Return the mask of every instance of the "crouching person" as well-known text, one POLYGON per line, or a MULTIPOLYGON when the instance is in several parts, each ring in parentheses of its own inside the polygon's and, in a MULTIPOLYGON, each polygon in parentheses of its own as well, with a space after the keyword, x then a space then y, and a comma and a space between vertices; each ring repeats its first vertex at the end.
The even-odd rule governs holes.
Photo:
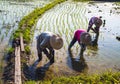
POLYGON ((58 49, 62 48, 63 44, 63 40, 57 33, 57 35, 51 32, 44 32, 40 34, 37 39, 37 47, 38 57, 39 59, 37 60, 41 61, 42 59, 42 52, 44 52, 45 53, 47 57, 50 61, 51 64, 54 63, 54 53, 55 53, 54 49, 58 50, 58 49))
POLYGON ((80 56, 83 56, 83 52, 86 50, 86 46, 89 45, 91 45, 91 35, 89 33, 82 29, 79 29, 75 31, 74 36, 68 48, 69 52, 71 48, 78 40, 78 42, 81 47, 80 56))
POLYGON ((93 17, 90 19, 87 31, 88 32, 91 30, 95 32, 96 34, 95 38, 93 42, 93 45, 97 45, 98 44, 98 40, 100 27, 102 25, 102 21, 101 18, 103 17, 99 16, 101 17, 93 17), (93 26, 93 25, 95 25, 94 29, 93 26))

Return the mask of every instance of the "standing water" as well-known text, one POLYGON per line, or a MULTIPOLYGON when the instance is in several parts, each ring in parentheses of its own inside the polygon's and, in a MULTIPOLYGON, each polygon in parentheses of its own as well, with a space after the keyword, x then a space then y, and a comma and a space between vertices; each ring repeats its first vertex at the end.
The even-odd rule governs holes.
MULTIPOLYGON (((47 67, 47 70, 44 69, 42 73, 44 72, 45 77, 43 78, 51 78, 54 76, 59 76, 57 77, 64 75, 64 76, 75 75, 79 74, 82 72, 88 73, 88 74, 106 71, 108 70, 119 71, 120 69, 120 61, 119 63, 120 57, 120 52, 119 54, 120 48, 120 43, 117 39, 116 41, 116 36, 120 35, 120 19, 119 21, 120 15, 120 6, 118 6, 114 3, 104 2, 98 2, 88 3, 74 2, 69 1, 65 2, 56 6, 50 10, 45 13, 38 21, 34 35, 33 43, 31 45, 33 53, 32 56, 30 63, 30 65, 34 64, 38 57, 37 58, 36 43, 36 37, 42 32, 46 31, 50 31, 61 35, 64 41, 64 45, 62 49, 58 50, 55 51, 55 63, 52 65, 47 67), (98 44, 98 46, 94 47, 87 47, 87 49, 84 54, 83 61, 79 60, 79 56, 80 48, 77 42, 72 49, 72 53, 68 53, 68 46, 73 37, 74 31, 77 29, 85 29, 87 30, 89 18, 90 19, 93 16, 102 16, 102 20, 106 23, 103 27, 103 24, 100 29, 100 34, 98 44), (45 74, 46 72, 46 76, 45 74)), ((37 67, 41 68, 47 66, 43 64, 45 64, 49 61, 45 55, 43 53, 43 58, 41 63, 39 63, 37 67)), ((93 32, 91 30, 90 34, 92 35, 92 39, 94 39, 95 36, 93 32)))
MULTIPOLYGON (((36 36, 38 36, 41 32, 46 31, 52 31, 52 32, 60 34, 62 37, 64 41, 64 45, 62 49, 58 50, 55 51, 55 62, 54 64, 50 66, 46 64, 48 60, 44 54, 41 65, 40 62, 37 67, 40 68, 39 72, 39 74, 43 76, 45 78, 51 79, 55 76, 62 76, 77 75, 81 73, 82 72, 88 73, 101 72, 110 69, 116 70, 114 71, 120 70, 120 61, 119 63, 120 56, 120 52, 119 54, 120 48, 120 42, 116 40, 116 36, 120 35, 119 30, 120 32, 120 19, 119 21, 120 15, 120 6, 118 6, 113 3, 104 2, 96 3, 84 3, 67 1, 63 3, 56 6, 50 10, 45 13, 38 21, 34 35, 33 43, 31 45, 32 55, 30 61, 30 65, 31 65, 35 64, 37 59, 36 42, 36 36), (100 28, 100 34, 99 38, 98 45, 97 47, 91 48, 88 47, 84 54, 83 60, 81 62, 79 59, 80 46, 76 43, 74 47, 72 49, 72 53, 68 53, 67 49, 69 44, 73 37, 73 34, 76 29, 87 29, 89 19, 93 16, 102 16, 102 19, 106 21, 106 22, 105 26, 100 28)), ((3 0, 5 1, 0 1, 0 56, 4 56, 4 50, 7 45, 10 38, 10 37, 13 33, 18 27, 19 22, 24 16, 28 14, 37 7, 42 7, 46 4, 49 3, 49 0, 45 0, 45 1, 41 0, 37 0, 32 2, 27 2, 9 1, 3 0)), ((94 39, 94 33, 91 31, 90 33, 94 39)), ((36 68, 35 66, 31 68, 32 70, 36 68)))

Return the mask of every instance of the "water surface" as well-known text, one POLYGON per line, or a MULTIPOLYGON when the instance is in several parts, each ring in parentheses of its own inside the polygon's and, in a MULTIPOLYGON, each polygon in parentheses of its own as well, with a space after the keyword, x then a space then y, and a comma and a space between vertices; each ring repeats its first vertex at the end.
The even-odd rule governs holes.
MULTIPOLYGON (((47 12, 39 19, 37 24, 33 42, 32 45, 31 45, 34 50, 33 53, 33 57, 31 60, 34 62, 37 58, 37 51, 35 51, 36 41, 36 36, 38 36, 41 32, 48 31, 49 31, 60 34, 64 41, 64 45, 62 49, 58 50, 56 50, 55 57, 55 63, 47 70, 53 73, 51 74, 54 75, 72 75, 76 75, 82 72, 89 73, 89 74, 93 73, 102 72, 104 71, 113 69, 114 71, 118 71, 120 68, 120 61, 119 63, 120 57, 120 52, 119 54, 120 48, 120 43, 117 39, 116 41, 116 36, 120 35, 119 30, 120 32, 120 19, 119 21, 120 15, 120 11, 119 6, 117 6, 113 3, 106 2, 90 3, 91 4, 85 3, 75 2, 67 1, 67 2, 60 4, 56 6, 47 12), (105 20, 106 22, 105 26, 102 25, 100 29, 100 34, 99 38, 98 45, 97 47, 88 47, 84 54, 82 61, 78 59, 80 58, 79 57, 80 48, 77 42, 72 49, 72 53, 68 52, 68 50, 67 49, 69 44, 73 37, 73 34, 76 29, 87 29, 89 19, 93 16, 102 16, 102 20, 105 20), (118 8, 118 9, 115 8, 119 7, 118 8), (57 72, 56 70, 57 68, 57 72)), ((40 64, 40 66, 43 65, 48 62, 48 60, 44 54, 42 64, 40 64)), ((96 37, 92 31, 90 33, 92 36, 92 38, 96 37)), ((50 75, 45 75, 48 76, 50 75)))
MULTIPOLYGON (((43 77, 47 79, 51 79, 55 76, 59 77, 65 75, 63 76, 77 75, 81 73, 81 72, 90 73, 101 72, 107 70, 112 69, 116 71, 120 70, 120 61, 119 63, 120 57, 120 52, 119 54, 120 48, 120 43, 117 39, 116 41, 116 36, 120 35, 120 19, 119 21, 120 15, 120 6, 117 6, 113 3, 104 2, 94 3, 89 3, 91 4, 86 3, 74 2, 70 1, 66 1, 65 3, 59 4, 45 13, 38 21, 37 23, 33 41, 31 45, 32 54, 31 57, 29 65, 30 65, 30 70, 36 69, 36 67, 38 67, 36 71, 38 70, 39 74, 42 74, 43 77), (72 53, 67 50, 69 44, 73 37, 73 34, 76 29, 87 29, 89 19, 93 16, 102 16, 102 19, 106 21, 105 27, 101 26, 99 39, 97 47, 88 47, 84 54, 83 58, 79 59, 80 58, 79 54, 80 50, 78 43, 75 44, 72 49, 72 53), (55 62, 53 65, 49 65, 49 61, 45 55, 43 55, 42 63, 38 63, 38 65, 36 65, 37 58, 36 43, 36 36, 37 36, 44 31, 49 31, 60 34, 64 41, 64 46, 60 50, 56 50, 55 53, 55 62), (31 65, 35 65, 32 68, 31 65), (43 67, 42 69, 40 68, 43 67), (42 70, 44 71, 39 71, 42 70)), ((6 47, 9 41, 10 37, 13 33, 18 27, 19 22, 24 16, 28 14, 37 7, 42 7, 46 4, 49 3, 49 0, 45 1, 41 0, 37 0, 37 1, 22 3, 24 2, 6 1, 0 1, 0 51, 1 58, 4 54, 4 50, 6 47)), ((90 35, 91 33, 93 39, 95 35, 91 30, 90 35)))

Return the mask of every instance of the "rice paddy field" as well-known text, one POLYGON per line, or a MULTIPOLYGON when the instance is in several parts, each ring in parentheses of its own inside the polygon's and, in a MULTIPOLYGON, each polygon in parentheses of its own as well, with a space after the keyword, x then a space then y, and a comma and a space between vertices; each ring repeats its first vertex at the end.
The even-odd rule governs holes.
MULTIPOLYGON (((31 73, 31 78, 34 79, 37 77, 39 79, 51 79, 55 77, 66 76, 72 76, 78 75, 82 73, 88 74, 99 73, 104 72, 109 70, 116 71, 120 71, 120 52, 119 54, 120 48, 120 41, 118 41, 115 37, 120 35, 120 19, 119 21, 120 15, 120 6, 112 2, 89 2, 91 3, 83 2, 74 2, 70 0, 65 2, 61 4, 56 5, 55 7, 47 11, 39 18, 37 24, 36 22, 36 26, 32 43, 30 44, 32 53, 29 62, 29 69, 31 73), (83 29, 87 30, 89 19, 93 16, 102 16, 102 20, 106 20, 105 21, 106 24, 101 26, 100 30, 100 34, 98 44, 98 46, 94 47, 92 47, 88 46, 86 52, 85 50, 84 55, 83 59, 79 59, 80 47, 77 42, 72 48, 72 52, 68 52, 68 46, 73 37, 74 31, 77 29, 83 29), (45 55, 43 53, 43 58, 41 62, 37 62, 38 56, 37 58, 36 42, 36 38, 40 33, 45 31, 50 31, 60 35, 63 38, 64 42, 64 46, 59 50, 55 50, 55 63, 51 65, 49 65, 49 61, 45 55)), ((53 0, 38 0, 31 2, 6 1, 4 0, 5 1, 0 1, 0 56, 1 68, 0 70, 2 70, 3 63, 4 63, 2 59, 6 52, 4 51, 8 48, 6 48, 10 42, 10 37, 13 33, 18 27, 19 22, 24 16, 28 14, 37 7, 42 7, 46 4, 52 1, 53 0)), ((91 30, 90 34, 92 35, 92 39, 94 39, 95 35, 91 30)))
MULTIPOLYGON (((120 70, 120 61, 119 63, 120 57, 120 52, 119 54, 120 47, 120 43, 117 39, 116 41, 116 36, 120 35, 119 30, 120 32, 120 19, 119 21, 120 15, 119 16, 120 11, 119 6, 117 6, 113 3, 104 2, 88 3, 75 2, 69 1, 67 1, 63 3, 56 6, 50 10, 45 13, 38 21, 36 26, 36 30, 34 34, 34 37, 32 45, 31 43, 32 54, 30 64, 30 69, 31 71, 35 70, 35 66, 38 67, 36 68, 42 72, 37 72, 45 79, 52 79, 52 77, 55 77, 77 75, 81 73, 81 72, 86 74, 99 73, 104 72, 109 70, 118 71, 120 70), (72 53, 68 52, 68 46, 73 37, 74 31, 77 29, 83 29, 87 30, 89 19, 93 16, 102 16, 102 20, 106 20, 105 21, 106 24, 101 26, 99 39, 98 46, 94 47, 87 47, 87 49, 84 54, 84 56, 82 60, 78 59, 81 57, 79 55, 80 51, 80 47, 77 42, 72 49, 72 53), (55 55, 55 63, 49 67, 48 63, 49 61, 45 55, 43 53, 43 57, 42 62, 37 63, 37 59, 36 42, 36 38, 40 33, 46 31, 50 31, 60 35, 63 38, 64 42, 64 46, 60 50, 56 50, 55 55)), ((94 39, 95 35, 91 30, 90 34, 92 35, 92 39, 94 39)))

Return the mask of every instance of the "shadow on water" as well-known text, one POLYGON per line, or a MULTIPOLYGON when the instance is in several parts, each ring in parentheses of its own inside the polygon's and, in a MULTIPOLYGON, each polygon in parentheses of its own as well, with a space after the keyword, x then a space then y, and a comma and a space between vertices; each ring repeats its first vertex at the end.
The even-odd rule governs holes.
POLYGON ((30 74, 30 78, 28 79, 35 80, 43 80, 46 74, 46 72, 49 68, 51 64, 50 62, 49 62, 42 66, 38 67, 36 66, 40 63, 39 62, 37 59, 33 64, 33 65, 29 67, 30 74))
POLYGON ((88 70, 88 66, 87 63, 86 63, 84 58, 83 55, 81 57, 79 53, 79 58, 74 58, 74 57, 71 51, 69 49, 68 51, 68 66, 74 70, 80 72, 86 72, 86 74, 88 70))
POLYGON ((36 75, 35 73, 36 80, 43 80, 46 74, 46 72, 49 68, 51 64, 50 63, 49 61, 48 63, 47 63, 43 66, 36 68, 36 75))

